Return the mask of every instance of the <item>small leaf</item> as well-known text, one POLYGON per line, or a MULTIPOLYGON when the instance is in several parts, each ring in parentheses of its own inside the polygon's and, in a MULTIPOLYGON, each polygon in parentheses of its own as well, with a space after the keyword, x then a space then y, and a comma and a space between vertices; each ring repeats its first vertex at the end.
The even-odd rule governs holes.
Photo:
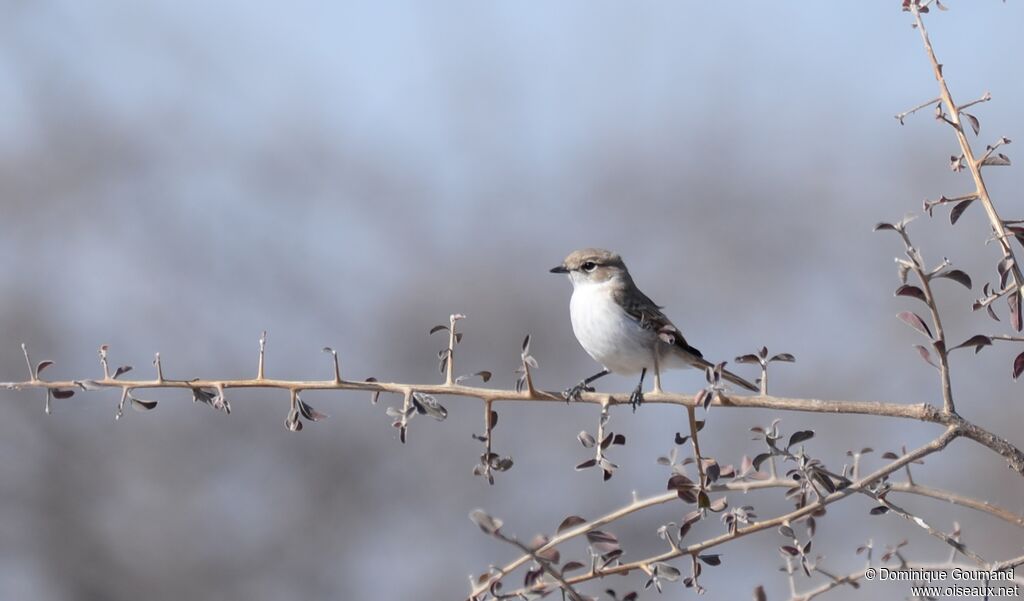
POLYGON ((999 154, 989 156, 982 161, 981 166, 1010 166, 1011 162, 1008 156, 1002 153, 997 153, 999 154))
POLYGON ((297 399, 300 413, 308 420, 315 422, 321 421, 327 418, 328 415, 318 411, 300 399, 297 399))
POLYGON ((442 325, 435 325, 430 329, 429 334, 432 334, 444 330, 449 330, 448 326, 442 325))
POLYGON ((883 453, 882 457, 883 459, 894 460, 899 459, 899 455, 891 451, 890 451, 883 453))
POLYGON ((975 199, 971 199, 965 200, 958 203, 951 209, 949 217, 951 225, 955 225, 965 210, 972 204, 975 199))
POLYGON ((438 421, 442 421, 446 419, 447 415, 447 411, 445 407, 438 402, 434 396, 424 393, 414 392, 411 399, 415 410, 421 414, 426 415, 438 421))
POLYGON ((926 296, 922 289, 917 286, 904 284, 895 290, 894 296, 908 296, 922 301, 926 301, 926 296))
POLYGON ((972 281, 969 275, 963 271, 958 269, 954 269, 939 273, 934 276, 933 277, 950 279, 959 283, 968 289, 972 289, 972 281))
POLYGON ((585 535, 588 541, 594 549, 603 555, 619 549, 620 545, 618 539, 615 535, 608 532, 598 530, 594 530, 589 532, 585 535))
POLYGON ((479 376, 484 383, 486 383, 490 380, 492 376, 492 372, 485 370, 475 372, 474 376, 479 376))
POLYGON ((471 512, 469 516, 470 520, 477 524, 486 534, 493 535, 501 528, 503 524, 502 520, 493 517, 489 515, 481 509, 476 509, 471 512))
POLYGON ((789 545, 779 546, 780 551, 784 554, 791 556, 795 556, 799 555, 800 551, 796 547, 789 545))
POLYGON ((579 516, 575 515, 570 515, 564 519, 558 527, 556 531, 558 533, 560 533, 571 528, 587 522, 587 520, 579 516))
POLYGON ((36 369, 36 376, 38 377, 39 373, 40 373, 48 367, 54 365, 54 361, 49 360, 45 360, 38 363, 36 369))
POLYGON ((876 506, 869 511, 870 515, 879 515, 887 513, 889 510, 889 508, 885 506, 876 506))
POLYGON ((899 231, 895 225, 889 223, 883 222, 879 222, 874 226, 873 231, 880 231, 884 230, 899 231))
POLYGON ((57 399, 66 399, 72 397, 75 393, 75 391, 70 389, 53 389, 52 392, 53 397, 57 399))
POLYGON ((993 345, 992 340, 988 336, 982 335, 976 335, 949 350, 959 348, 975 346, 975 352, 978 353, 983 347, 993 345))
POLYGON ((1010 321, 1011 327, 1018 331, 1022 330, 1021 295, 1018 291, 1007 295, 1007 301, 1009 309, 1010 321))
POLYGON ((586 448, 592 448, 595 446, 596 442, 592 435, 585 431, 580 431, 577 437, 581 444, 586 448))
POLYGON ((914 345, 914 347, 918 352, 922 359, 926 361, 928 364, 937 369, 940 369, 938 365, 934 362, 928 349, 921 345, 914 345))
POLYGON ((980 128, 980 122, 977 117, 968 113, 961 111, 960 115, 968 118, 972 129, 975 135, 978 135, 980 128))
POLYGON ((787 445, 787 448, 799 443, 810 439, 814 437, 814 432, 810 430, 805 430, 801 431, 798 431, 792 434, 787 445))
POLYGON ((738 363, 760 363, 760 359, 757 355, 751 354, 747 354, 735 358, 734 361, 738 363))
POLYGON ((680 432, 676 432, 675 435, 674 441, 676 445, 682 445, 686 443, 690 436, 683 436, 680 432))
POLYGON ((598 463, 596 459, 590 459, 575 466, 575 470, 580 471, 594 466, 598 463))
POLYGON ((710 566, 717 566, 721 564, 720 554, 706 554, 704 555, 699 555, 698 559, 710 566))
POLYGON ((765 461, 771 457, 771 453, 761 453, 754 458, 752 462, 753 467, 756 471, 760 471, 760 467, 765 461))
POLYGON ((914 329, 925 335, 930 339, 933 337, 927 325, 921 317, 912 312, 901 312, 896 316, 901 320, 914 329))
POLYGON ((795 362, 795 356, 789 353, 781 353, 773 356, 767 362, 795 362))
POLYGON ((124 365, 126 366, 121 366, 116 369, 112 379, 115 379, 124 374, 132 370, 134 368, 129 365, 124 365))
POLYGON ((1013 379, 1016 380, 1021 374, 1024 370, 1024 351, 1016 356, 1013 363, 1013 379))
POLYGON ((148 411, 153 409, 158 405, 157 401, 145 400, 129 396, 133 408, 143 411, 148 411))

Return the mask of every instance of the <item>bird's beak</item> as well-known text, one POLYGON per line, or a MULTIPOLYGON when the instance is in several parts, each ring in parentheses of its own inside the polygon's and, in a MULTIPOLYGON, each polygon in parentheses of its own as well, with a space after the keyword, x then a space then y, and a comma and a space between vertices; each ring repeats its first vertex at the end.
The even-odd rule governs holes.
POLYGON ((569 270, 563 265, 559 265, 551 269, 550 268, 550 273, 560 274, 569 273, 569 270))

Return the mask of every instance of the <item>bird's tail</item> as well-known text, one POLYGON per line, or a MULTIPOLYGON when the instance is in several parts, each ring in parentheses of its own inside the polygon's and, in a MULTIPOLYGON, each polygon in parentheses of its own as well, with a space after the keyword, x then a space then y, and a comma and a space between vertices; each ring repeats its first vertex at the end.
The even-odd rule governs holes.
MULTIPOLYGON (((722 373, 722 377, 728 381, 734 384, 753 392, 760 392, 760 388, 747 380, 723 368, 722 373)), ((691 356, 688 358, 693 365, 702 368, 712 368, 715 366, 702 357, 691 356)))

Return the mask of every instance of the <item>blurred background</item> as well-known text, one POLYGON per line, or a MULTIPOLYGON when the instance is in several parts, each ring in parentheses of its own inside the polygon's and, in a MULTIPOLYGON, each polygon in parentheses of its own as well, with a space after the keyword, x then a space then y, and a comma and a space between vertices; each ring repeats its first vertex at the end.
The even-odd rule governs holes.
MULTIPOLYGON (((327 379, 326 344, 339 349, 344 377, 436 383, 436 353, 445 341, 426 332, 453 312, 466 313, 456 372, 494 371, 494 386, 513 387, 521 339, 532 333, 538 386, 561 390, 597 369, 573 338, 568 317, 569 283, 547 272, 575 247, 602 246, 621 252, 639 284, 711 359, 728 359, 764 346, 798 358, 773 370, 773 392, 786 396, 940 403, 937 375, 911 348, 921 340, 894 315, 918 305, 893 296, 898 239, 871 226, 920 209, 923 198, 966 193, 971 180, 948 169, 956 138, 926 110, 899 126, 892 116, 937 94, 920 40, 898 2, 846 3, 396 2, 271 4, 183 1, 158 3, 6 1, 0 23, 0 332, 0 382, 25 378, 21 341, 37 360, 54 359, 48 378, 97 377, 96 347, 111 344, 111 361, 149 378, 157 350, 169 378, 254 376, 259 333, 268 329, 268 376, 327 379)), ((476 506, 504 519, 506 531, 524 538, 553 530, 566 515, 596 516, 663 489, 669 472, 655 462, 685 425, 685 412, 665 407, 614 410, 609 428, 629 438, 611 456, 622 468, 609 483, 572 467, 589 456, 574 437, 597 426, 595 407, 500 405, 495 450, 516 460, 493 487, 470 474, 482 447, 469 436, 483 428, 479 401, 447 398, 448 421, 415 420, 404 447, 383 412, 394 396, 372 407, 368 394, 308 394, 303 398, 332 417, 297 434, 284 430, 288 399, 279 392, 230 390, 231 416, 195 405, 182 393, 153 394, 160 407, 114 422, 115 392, 79 393, 45 417, 39 392, 2 391, 0 426, 0 599, 462 599, 470 576, 516 556, 515 550, 485 536, 465 517, 476 506)), ((977 145, 1022 134, 1024 8, 1020 4, 951 2, 951 12, 930 15, 931 35, 959 103, 991 91, 995 100, 974 110, 983 123, 977 145)), ((921 444, 939 432, 934 426, 876 418, 712 409, 701 445, 724 465, 761 451, 747 429, 781 416, 783 430, 815 429, 808 451, 838 470, 846 450, 871 445, 877 453, 921 444)), ((944 208, 910 228, 929 262, 947 257, 976 278, 973 293, 949 281, 937 284, 951 340, 1007 330, 969 309, 997 262, 982 210, 973 206, 952 230, 944 208)), ((846 573, 863 564, 853 550, 871 537, 877 549, 910 538, 909 558, 942 561, 949 549, 895 517, 869 517, 870 500, 857 498, 829 508, 813 547, 829 570, 846 573)), ((1022 445, 1020 388, 1010 380, 1013 346, 955 355, 953 379, 961 413, 1022 445)), ((1024 483, 998 457, 970 442, 959 441, 915 471, 916 480, 1024 510, 1024 483)), ((703 572, 709 599, 744 599, 761 583, 772 599, 789 598, 774 531, 719 548, 724 565, 703 572)), ((903 505, 948 531, 958 520, 976 550, 994 561, 1021 554, 1024 535, 993 518, 922 498, 901 498, 903 505)), ((655 529, 688 509, 673 503, 614 525, 632 560, 664 549, 655 529)), ((1005 218, 1021 218, 1020 168, 990 169, 988 184, 1005 218)), ((731 498, 769 516, 790 507, 777 492, 731 498)), ((686 371, 665 378, 671 391, 696 391, 703 377, 686 371)), ((597 583, 584 591, 639 589, 640 575, 597 583)), ((902 597, 906 587, 874 585, 867 596, 902 597)), ((710 519, 689 536, 712 536, 725 527, 710 519)), ((600 389, 628 391, 633 381, 608 377, 600 389)), ((584 548, 569 545, 562 557, 580 559, 584 548)), ((833 599, 862 598, 841 588, 833 599)))

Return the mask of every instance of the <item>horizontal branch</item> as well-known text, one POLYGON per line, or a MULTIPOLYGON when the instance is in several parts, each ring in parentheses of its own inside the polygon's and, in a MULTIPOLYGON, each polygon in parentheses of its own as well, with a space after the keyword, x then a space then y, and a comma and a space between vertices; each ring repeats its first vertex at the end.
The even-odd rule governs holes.
MULTIPOLYGON (((565 403, 560 393, 537 390, 529 386, 520 391, 451 384, 414 384, 343 380, 338 377, 328 380, 236 379, 201 379, 185 380, 165 379, 159 371, 158 378, 150 380, 122 380, 107 375, 100 379, 48 381, 37 379, 19 382, 0 382, 0 387, 12 390, 43 389, 50 391, 78 388, 84 390, 113 389, 122 390, 172 388, 187 389, 214 389, 221 392, 227 389, 252 388, 282 389, 291 392, 311 390, 363 391, 407 395, 413 391, 430 394, 477 398, 489 402, 504 401, 565 403)), ((711 402, 715 407, 754 408, 815 413, 856 414, 910 419, 960 428, 963 435, 1002 455, 1014 471, 1024 476, 1024 453, 1007 440, 969 422, 955 413, 945 413, 927 403, 910 404, 870 401, 826 400, 782 397, 765 395, 719 395, 711 402)), ((696 407, 696 395, 652 391, 645 395, 645 403, 696 407)), ((617 405, 631 405, 631 393, 582 393, 577 403, 617 405)))
MULTIPOLYGON (((453 384, 421 384, 339 380, 219 379, 174 380, 170 379, 134 380, 104 378, 79 380, 0 382, 0 387, 11 390, 76 388, 84 390, 113 389, 203 388, 218 389, 261 388, 291 391, 324 390, 361 391, 402 394, 410 390, 431 394, 477 398, 486 401, 567 402, 560 392, 499 389, 453 384)), ((913 419, 926 422, 943 423, 938 409, 928 403, 908 404, 872 401, 825 400, 782 397, 766 395, 722 395, 711 402, 715 407, 756 408, 815 413, 856 414, 913 419)), ((695 395, 664 392, 649 392, 644 395, 644 404, 667 404, 691 407, 696 407, 695 395)), ((581 393, 578 403, 620 405, 631 405, 630 393, 589 393, 581 393)))

